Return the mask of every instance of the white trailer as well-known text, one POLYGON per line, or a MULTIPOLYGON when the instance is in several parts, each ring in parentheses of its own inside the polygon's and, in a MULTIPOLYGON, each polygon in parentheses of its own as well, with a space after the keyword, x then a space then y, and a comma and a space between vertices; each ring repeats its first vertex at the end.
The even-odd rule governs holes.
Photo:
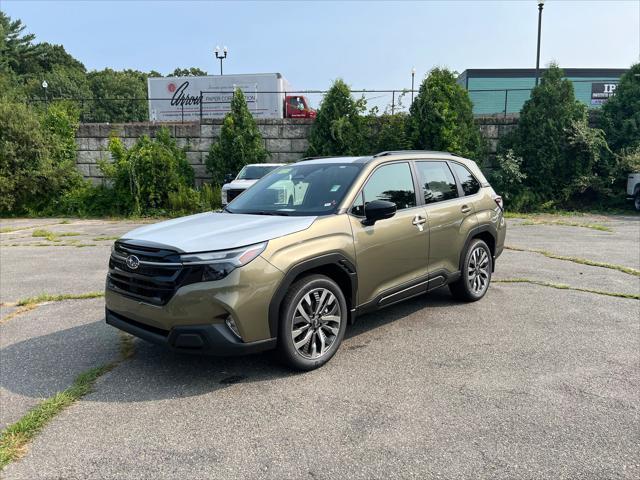
POLYGON ((229 112, 231 99, 235 89, 241 89, 246 97, 249 110, 257 118, 283 118, 286 114, 285 97, 291 88, 285 78, 279 72, 269 74, 241 74, 237 75, 170 77, 148 77, 149 119, 156 122, 179 121, 193 121, 202 118, 222 118, 229 112))

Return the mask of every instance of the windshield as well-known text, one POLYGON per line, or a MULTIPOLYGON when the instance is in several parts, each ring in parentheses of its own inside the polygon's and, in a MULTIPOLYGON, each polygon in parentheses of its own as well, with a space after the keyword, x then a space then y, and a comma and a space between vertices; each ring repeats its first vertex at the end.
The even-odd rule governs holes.
POLYGON ((252 166, 244 166, 239 173, 236 179, 241 180, 256 180, 260 179, 264 176, 269 172, 279 167, 277 166, 252 166))
POLYGON ((310 164, 300 163, 289 166, 282 166, 269 175, 265 177, 230 203, 226 210, 231 213, 285 215, 326 215, 334 212, 363 166, 359 164, 310 164))

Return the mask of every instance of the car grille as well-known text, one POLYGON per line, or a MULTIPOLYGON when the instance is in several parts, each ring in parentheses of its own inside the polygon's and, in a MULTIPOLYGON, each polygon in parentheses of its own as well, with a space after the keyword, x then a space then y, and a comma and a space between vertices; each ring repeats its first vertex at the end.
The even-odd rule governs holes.
POLYGON ((164 305, 170 300, 180 286, 197 281, 201 275, 201 268, 185 267, 180 263, 178 253, 169 249, 158 248, 129 244, 117 241, 109 261, 109 272, 107 280, 108 288, 119 293, 156 305, 164 305), (126 260, 129 255, 135 255, 141 261, 137 269, 132 269, 127 265, 126 260))
POLYGON ((242 189, 230 189, 228 190, 227 191, 227 202, 230 202, 242 193, 245 191, 242 189))

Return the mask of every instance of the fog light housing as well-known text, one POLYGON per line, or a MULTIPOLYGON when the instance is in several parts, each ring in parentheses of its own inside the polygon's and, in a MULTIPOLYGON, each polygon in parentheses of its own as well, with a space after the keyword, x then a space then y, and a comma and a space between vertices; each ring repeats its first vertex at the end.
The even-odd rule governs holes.
POLYGON ((238 339, 242 341, 242 338, 240 334, 236 324, 232 316, 228 315, 225 320, 226 325, 238 339))

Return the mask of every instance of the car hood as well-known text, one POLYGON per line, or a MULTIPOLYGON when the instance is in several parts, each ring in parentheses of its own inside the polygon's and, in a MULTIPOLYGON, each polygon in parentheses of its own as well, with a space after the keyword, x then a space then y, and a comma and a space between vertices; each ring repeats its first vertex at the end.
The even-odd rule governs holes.
POLYGON ((307 229, 317 217, 256 215, 221 213, 207 212, 140 227, 125 234, 120 240, 134 243, 155 244, 171 248, 184 253, 190 253, 230 249, 253 244, 265 241, 307 229))
POLYGON ((258 181, 256 180, 235 180, 227 184, 223 185, 222 189, 224 190, 235 189, 246 189, 253 185, 258 181))

